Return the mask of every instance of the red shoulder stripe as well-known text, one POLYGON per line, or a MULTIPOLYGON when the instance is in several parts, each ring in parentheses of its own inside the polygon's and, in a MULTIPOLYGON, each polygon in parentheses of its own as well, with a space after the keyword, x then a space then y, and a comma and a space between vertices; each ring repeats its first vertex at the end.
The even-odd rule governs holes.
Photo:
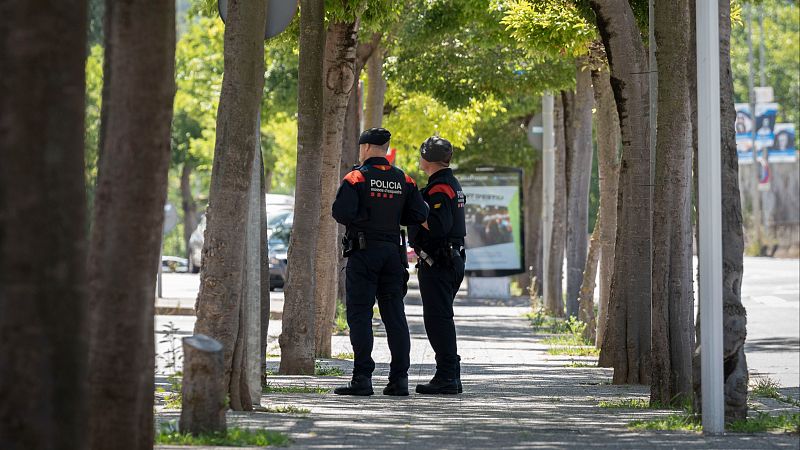
POLYGON ((358 183, 365 182, 365 178, 362 172, 358 170, 353 170, 345 176, 343 181, 348 181, 352 186, 358 183))
POLYGON ((436 184, 429 192, 428 190, 428 195, 431 196, 437 193, 443 193, 451 199, 455 198, 455 193, 453 189, 449 185, 445 184, 436 184))
POLYGON ((406 183, 412 184, 412 185, 416 186, 414 179, 407 174, 405 174, 405 177, 406 183))

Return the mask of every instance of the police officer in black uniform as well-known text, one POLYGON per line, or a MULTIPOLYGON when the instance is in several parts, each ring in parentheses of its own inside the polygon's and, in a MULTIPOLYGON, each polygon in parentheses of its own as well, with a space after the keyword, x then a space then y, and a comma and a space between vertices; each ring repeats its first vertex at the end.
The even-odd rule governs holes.
POLYGON ((410 363, 410 337, 403 304, 408 276, 405 244, 401 243, 400 225, 418 225, 427 219, 428 209, 413 179, 389 163, 385 156, 389 146, 390 133, 382 128, 373 128, 363 132, 359 139, 359 159, 362 163, 345 176, 332 207, 333 218, 347 228, 343 251, 348 258, 346 269, 346 296, 347 318, 354 355, 353 379, 346 385, 335 389, 335 393, 341 395, 373 395, 371 379, 375 364, 371 356, 373 344, 372 326, 373 306, 377 297, 381 317, 385 326, 391 355, 389 383, 383 391, 385 395, 408 396, 408 370, 410 363))
POLYGON ((436 373, 429 383, 416 385, 416 392, 423 394, 456 394, 462 392, 460 377, 460 358, 457 352, 453 307, 454 300, 464 276, 465 261, 464 240, 466 234, 465 219, 465 196, 459 183, 449 166, 453 150, 449 141, 435 136, 425 140, 420 149, 420 167, 429 177, 428 183, 421 193, 430 208, 428 220, 420 226, 410 228, 411 241, 419 257, 418 268, 419 285, 422 299, 424 324, 429 341, 435 352, 436 373))

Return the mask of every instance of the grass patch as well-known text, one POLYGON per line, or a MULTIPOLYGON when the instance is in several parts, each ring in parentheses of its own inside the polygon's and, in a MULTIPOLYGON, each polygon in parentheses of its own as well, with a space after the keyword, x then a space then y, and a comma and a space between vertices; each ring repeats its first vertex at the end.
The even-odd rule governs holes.
POLYGON ((583 356, 599 356, 600 350, 595 347, 589 346, 556 346, 548 348, 547 353, 551 355, 583 356))
POLYGON ((310 409, 298 407, 291 405, 283 405, 279 406, 267 407, 264 412, 273 413, 284 414, 288 414, 305 415, 311 413, 310 409))
POLYGON ((344 371, 340 368, 333 366, 324 365, 316 361, 315 366, 315 376, 340 376, 344 375, 344 371))
POLYGON ((299 386, 295 385, 295 386, 288 385, 282 386, 274 385, 267 383, 263 388, 263 393, 301 393, 324 394, 330 393, 331 389, 320 386, 311 386, 305 385, 299 386))
POLYGON ((635 398, 627 398, 618 400, 600 401, 598 405, 600 408, 615 409, 664 409, 659 405, 655 405, 651 406, 649 399, 635 398))
POLYGON ((344 353, 340 353, 333 355, 333 359, 346 360, 353 360, 354 358, 354 353, 350 352, 342 352, 344 353))
POLYGON ((334 335, 349 335, 349 326, 347 322, 346 313, 346 308, 343 302, 337 300, 336 307, 336 313, 334 323, 334 335))
POLYGON ((726 430, 734 432, 750 433, 772 431, 790 433, 800 433, 800 413, 788 414, 783 414, 772 416, 764 412, 760 412, 754 417, 735 421, 726 426, 726 430))
POLYGON ((648 420, 639 420, 631 422, 628 427, 633 430, 655 430, 678 431, 685 431, 698 432, 702 431, 702 425, 699 416, 684 412, 660 418, 648 420))
POLYGON ((545 338, 542 342, 545 344, 553 346, 592 346, 595 344, 585 339, 579 334, 560 334, 545 338))
POLYGON ((770 398, 780 402, 786 403, 796 407, 800 407, 800 400, 787 396, 782 395, 779 391, 780 385, 778 382, 768 377, 761 378, 758 378, 750 392, 751 398, 756 397, 761 397, 770 398))
POLYGON ((276 431, 264 430, 256 430, 237 428, 229 428, 225 433, 212 433, 195 436, 188 434, 184 434, 174 429, 164 428, 155 436, 155 443, 165 445, 199 445, 232 446, 240 447, 245 446, 285 446, 289 445, 291 441, 287 435, 276 431))
POLYGON ((576 368, 597 368, 597 366, 596 362, 592 362, 574 361, 573 359, 573 361, 566 365, 565 366, 565 367, 576 368))
POLYGON ((182 409, 182 372, 180 371, 168 376, 167 379, 169 386, 168 390, 162 387, 157 387, 156 392, 163 393, 164 407, 167 409, 182 409))

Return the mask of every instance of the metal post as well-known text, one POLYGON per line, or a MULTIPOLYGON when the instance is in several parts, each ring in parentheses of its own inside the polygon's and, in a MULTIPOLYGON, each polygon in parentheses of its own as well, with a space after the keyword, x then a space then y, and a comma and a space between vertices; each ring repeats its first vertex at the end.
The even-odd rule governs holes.
POLYGON ((542 282, 543 288, 542 297, 546 300, 550 290, 548 272, 549 274, 549 257, 553 223, 553 217, 555 182, 555 153, 554 118, 554 99, 552 93, 545 93, 542 97, 542 137, 543 159, 542 168, 543 172, 542 207, 542 240, 543 278, 542 282))
POLYGON ((701 326, 702 423, 705 434, 720 434, 724 432, 724 408, 722 304, 722 254, 721 231, 721 165, 719 51, 718 2, 705 0, 697 2, 697 61, 698 137, 699 159, 698 163, 699 211, 703 218, 700 222, 699 237, 699 283, 701 326))

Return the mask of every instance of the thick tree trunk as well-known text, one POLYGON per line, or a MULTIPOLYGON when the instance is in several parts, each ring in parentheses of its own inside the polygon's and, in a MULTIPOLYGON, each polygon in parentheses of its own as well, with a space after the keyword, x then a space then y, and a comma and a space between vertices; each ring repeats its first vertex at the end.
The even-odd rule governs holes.
POLYGON ((556 317, 564 317, 563 291, 562 287, 564 254, 566 234, 566 214, 565 210, 566 202, 565 157, 565 132, 564 109, 562 105, 563 96, 556 96, 553 116, 555 131, 555 142, 556 146, 554 174, 555 184, 553 207, 553 217, 552 236, 550 244, 548 273, 543 275, 548 277, 548 283, 551 287, 548 292, 548 298, 544 298, 545 310, 547 314, 556 317))
POLYGON ((542 229, 541 212, 542 206, 542 164, 540 159, 532 164, 530 171, 525 174, 523 181, 523 189, 525 202, 524 217, 525 266, 526 272, 520 276, 520 287, 525 290, 533 291, 542 294, 543 263, 542 258, 542 241, 541 237, 542 229), (536 286, 531 286, 532 276, 536 276, 536 286))
POLYGON ((0 349, 0 448, 15 449, 64 448, 86 448, 87 301, 86 296, 86 192, 84 186, 84 115, 87 8, 85 1, 36 1, 4 2, 0 25, 0 148, 3 158, 0 170, 0 349))
POLYGON ((578 315, 579 298, 588 249, 588 229, 589 195, 593 149, 592 134, 592 120, 593 98, 591 74, 587 58, 579 58, 576 62, 576 90, 571 103, 570 120, 564 123, 571 131, 571 140, 567 147, 567 233, 566 244, 567 266, 567 287, 566 308, 568 317, 578 315))
POLYGON ((670 3, 657 2, 655 6, 655 32, 659 72, 655 186, 653 204, 652 330, 651 389, 651 403, 665 405, 674 403, 681 404, 684 399, 691 398, 692 382, 692 353, 694 349, 694 334, 693 323, 694 305, 692 271, 691 179, 692 155, 691 114, 690 105, 689 61, 690 34, 685 31, 691 26, 689 0, 678 0, 670 3))
POLYGON ((597 326, 594 308, 594 293, 596 285, 596 280, 600 251, 600 243, 599 239, 600 229, 600 220, 596 221, 594 230, 592 234, 581 286, 578 319, 586 324, 582 337, 588 341, 594 342, 596 338, 596 330, 597 326))
POLYGON ((265 196, 268 191, 268 181, 264 173, 264 160, 262 156, 261 160, 260 195, 261 202, 259 203, 260 243, 261 254, 260 255, 260 315, 261 319, 260 336, 260 379, 262 387, 266 382, 266 374, 267 370, 266 361, 266 357, 269 325, 271 308, 270 301, 270 282, 269 259, 267 231, 267 218, 266 211, 265 196))
POLYGON ((185 161, 182 166, 180 181, 181 200, 183 213, 183 223, 184 227, 183 231, 186 256, 189 260, 191 258, 190 253, 189 243, 191 236, 198 224, 197 210, 197 206, 192 194, 191 183, 191 175, 194 168, 191 162, 185 161))
POLYGON ((367 64, 367 94, 366 99, 364 128, 367 129, 375 127, 381 127, 383 118, 384 100, 387 84, 383 76, 384 50, 378 41, 376 46, 373 50, 367 64))
POLYGON ((289 245, 288 270, 281 334, 279 340, 281 351, 280 374, 313 374, 315 363, 315 303, 316 265, 315 260, 317 236, 320 217, 321 159, 323 136, 323 62, 325 49, 324 0, 300 0, 302 12, 300 22, 298 95, 298 140, 294 223, 289 245))
POLYGON ((597 115, 596 129, 597 137, 599 184, 600 195, 599 218, 600 227, 599 236, 600 245, 599 282, 599 301, 598 308, 596 346, 600 347, 603 341, 607 324, 609 299, 614 263, 617 221, 617 193, 619 164, 618 151, 620 138, 619 121, 616 111, 616 107, 610 83, 609 67, 605 66, 592 71, 592 75, 597 115))
POLYGON ((217 116, 217 128, 203 256, 204 264, 196 307, 197 317, 194 334, 204 334, 219 341, 224 347, 225 369, 224 384, 229 395, 230 407, 235 410, 250 410, 252 406, 247 379, 245 273, 247 225, 254 153, 259 146, 257 127, 263 81, 263 26, 266 6, 264 0, 254 1, 233 0, 229 2, 224 44, 225 71, 217 116))
POLYGON ((649 106, 647 57, 636 21, 628 0, 589 0, 596 15, 598 27, 611 68, 611 82, 620 122, 623 150, 619 177, 618 222, 614 266, 606 332, 601 350, 601 363, 610 363, 614 368, 613 383, 618 384, 648 383, 649 377, 650 338, 651 217, 649 129, 649 106))
POLYGON ((91 242, 88 260, 90 310, 89 407, 89 439, 91 448, 101 449, 110 448, 131 449, 153 446, 154 339, 154 290, 159 259, 170 153, 170 132, 174 91, 175 14, 174 1, 138 1, 122 2, 107 1, 105 34, 108 63, 104 79, 102 152, 100 158, 91 242), (124 364, 120 364, 120 356, 125 354, 124 364))
MULTIPOLYGON (((730 55, 730 34, 731 30, 730 3, 726 1, 719 1, 720 55, 720 94, 722 143, 721 147, 722 167, 722 230, 723 256, 723 346, 726 420, 730 421, 745 418, 748 410, 747 401, 748 372, 744 348, 746 336, 746 311, 741 301, 741 285, 743 273, 743 258, 744 244, 741 203, 738 181, 738 161, 736 149, 734 123, 735 119, 735 111, 733 103, 733 82, 730 55)), ((694 388, 696 405, 698 409, 701 404, 700 349, 698 345, 694 360, 694 388)), ((696 343, 700 343, 700 317, 698 316, 696 343)))
POLYGON ((184 371, 181 390, 182 406, 179 425, 181 432, 196 435, 218 432, 226 431, 225 401, 226 391, 225 387, 220 381, 224 376, 225 369, 224 364, 223 347, 221 343, 205 335, 195 335, 183 339, 184 371))
POLYGON ((326 41, 326 54, 323 69, 326 78, 323 90, 324 100, 322 167, 321 179, 322 187, 320 198, 321 206, 316 255, 317 281, 315 292, 316 321, 315 356, 329 358, 331 355, 331 342, 337 297, 339 252, 338 247, 338 226, 331 214, 330 209, 340 182, 340 166, 345 119, 348 101, 354 84, 358 21, 348 23, 334 23, 330 25, 326 41))

